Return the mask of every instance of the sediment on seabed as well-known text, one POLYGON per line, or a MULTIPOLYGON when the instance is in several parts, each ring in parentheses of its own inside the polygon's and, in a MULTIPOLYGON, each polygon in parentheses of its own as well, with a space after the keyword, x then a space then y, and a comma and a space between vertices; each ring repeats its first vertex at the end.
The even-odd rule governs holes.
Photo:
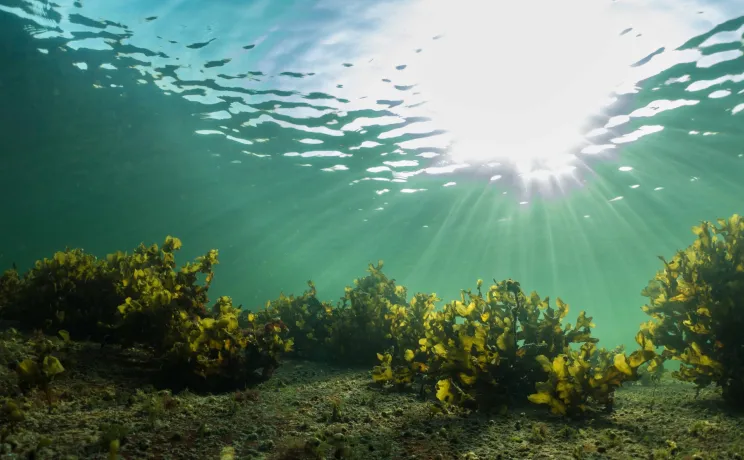
POLYGON ((337 368, 314 362, 286 360, 269 381, 240 391, 206 395, 186 391, 176 394, 152 386, 157 371, 146 352, 135 349, 123 350, 92 343, 72 343, 66 371, 51 383, 51 407, 45 393, 37 389, 20 392, 17 373, 10 362, 30 351, 24 337, 5 331, 0 346, 0 394, 5 395, 2 411, 3 424, 0 458, 71 459, 182 459, 312 459, 333 458, 368 459, 626 459, 633 458, 732 459, 744 456, 744 416, 725 410, 715 389, 704 389, 698 394, 693 386, 668 379, 647 387, 635 383, 617 390, 614 413, 594 413, 578 421, 549 415, 544 407, 528 404, 497 414, 481 414, 459 409, 443 410, 431 400, 423 401, 414 393, 391 392, 373 383, 368 369, 337 368))

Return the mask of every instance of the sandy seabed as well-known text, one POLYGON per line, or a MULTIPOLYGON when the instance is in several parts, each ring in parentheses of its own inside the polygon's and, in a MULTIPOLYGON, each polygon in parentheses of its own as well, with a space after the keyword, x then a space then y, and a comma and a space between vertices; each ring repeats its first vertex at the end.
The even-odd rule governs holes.
MULTIPOLYGON (((666 379, 652 386, 633 385, 617 391, 614 413, 594 413, 581 420, 569 420, 549 414, 545 406, 523 405, 498 414, 473 413, 465 410, 442 410, 430 400, 424 401, 414 393, 391 392, 372 383, 369 370, 341 368, 305 361, 287 360, 270 380, 248 389, 216 395, 201 395, 186 391, 176 394, 153 387, 151 362, 143 352, 75 342, 68 367, 52 384, 52 409, 42 391, 19 392, 16 373, 5 365, 0 368, 0 395, 4 400, 1 416, 0 459, 324 459, 741 459, 744 454, 744 414, 727 411, 714 388, 696 392, 695 387, 666 379), (23 418, 11 417, 8 408, 19 407, 23 418), (119 451, 111 451, 112 440, 119 440, 119 451)), ((8 357, 23 354, 24 341, 0 340, 0 357, 7 363, 8 357)))

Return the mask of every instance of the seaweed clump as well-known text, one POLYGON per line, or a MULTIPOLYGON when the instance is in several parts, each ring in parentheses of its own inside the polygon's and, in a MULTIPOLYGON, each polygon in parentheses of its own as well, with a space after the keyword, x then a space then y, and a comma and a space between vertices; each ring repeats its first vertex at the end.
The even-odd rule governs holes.
POLYGON ((436 305, 440 300, 436 294, 416 293, 408 302, 407 290, 382 273, 383 264, 380 260, 377 265, 369 264, 367 276, 354 281, 353 287, 347 287, 341 300, 336 306, 317 300, 315 285, 308 281, 309 288, 300 296, 281 295, 277 300, 270 301, 262 311, 243 313, 243 321, 255 318, 277 318, 295 327, 289 332, 303 357, 355 364, 375 364, 371 376, 375 382, 403 389, 418 384, 421 396, 432 394, 445 403, 482 408, 503 407, 519 400, 550 404, 554 412, 566 415, 583 412, 590 398, 611 408, 614 390, 624 382, 639 379, 638 367, 656 356, 642 335, 638 339, 643 348, 629 355, 597 349, 591 331, 594 326, 592 319, 582 310, 573 324, 564 322, 570 307, 559 298, 553 303, 534 292, 526 295, 518 282, 510 279, 496 282, 484 291, 482 279, 477 281, 475 290, 462 290, 460 299, 447 303, 439 310, 436 305), (574 371, 580 367, 592 370, 579 374, 574 371), (574 350, 571 345, 582 345, 581 351, 574 350))
POLYGON ((101 339, 107 332, 100 326, 113 324, 117 308, 110 308, 118 299, 113 271, 106 263, 80 249, 67 249, 56 253, 52 257, 36 261, 33 267, 21 276, 16 269, 7 270, 0 278, 0 313, 4 319, 18 320, 27 330, 55 331, 65 327, 74 337, 101 339))
POLYGON ((247 325, 255 321, 259 318, 264 321, 272 321, 278 318, 285 324, 291 325, 290 335, 294 343, 293 353, 299 357, 310 359, 323 360, 328 359, 333 355, 330 349, 335 309, 330 303, 318 301, 316 287, 312 281, 308 281, 308 289, 299 296, 282 294, 276 299, 268 301, 263 309, 257 312, 243 311, 239 318, 242 325, 247 325))
MULTIPOLYGON (((373 364, 378 351, 392 346, 395 342, 392 323, 396 311, 407 304, 405 287, 399 285, 382 272, 383 262, 379 261, 377 265, 369 264, 367 275, 354 280, 353 286, 347 286, 341 299, 335 306, 317 299, 315 286, 312 281, 308 282, 309 289, 300 296, 287 296, 282 293, 278 299, 267 302, 265 308, 254 314, 266 321, 278 318, 292 327, 291 336, 295 342, 297 353, 303 357, 322 360, 331 358, 335 361, 350 364, 373 364)), ((245 313, 242 318, 250 318, 254 313, 245 313)))
POLYGON ((238 385, 252 379, 256 370, 261 369, 264 377, 270 376, 278 364, 280 355, 292 347, 292 341, 286 339, 287 328, 279 321, 253 322, 240 326, 238 320, 240 311, 227 296, 220 297, 212 306, 209 302, 208 291, 214 275, 213 267, 218 263, 218 251, 213 250, 178 268, 174 254, 182 247, 179 239, 168 236, 163 245, 139 246, 130 254, 119 252, 100 259, 79 249, 68 249, 38 262, 22 276, 14 269, 5 272, 0 279, 0 318, 19 322, 22 328, 53 333, 63 328, 73 337, 118 344, 124 347, 141 346, 152 351, 156 359, 160 360, 166 385, 211 388, 238 385))
POLYGON ((378 356, 380 363, 372 373, 376 381, 406 384, 418 377, 423 382, 435 383, 435 396, 443 402, 481 408, 502 407, 526 398, 535 403, 548 403, 557 414, 571 415, 583 412, 590 397, 610 408, 615 389, 626 381, 639 378, 635 370, 655 355, 648 346, 626 357, 625 353, 612 353, 597 349, 595 343, 599 340, 590 335, 594 324, 584 311, 580 312, 574 324, 562 322, 569 312, 569 306, 559 298, 552 307, 549 298, 541 298, 536 292, 526 295, 518 282, 510 279, 496 282, 484 293, 479 279, 476 292, 462 290, 461 299, 446 304, 440 312, 434 309, 435 296, 416 295, 405 312, 398 311, 393 327, 405 331, 393 335, 400 340, 390 351, 378 356), (580 351, 574 351, 571 344, 582 344, 580 351), (598 359, 600 353, 612 359, 598 359))
POLYGON ((391 313, 400 306, 407 304, 407 291, 404 286, 396 285, 395 279, 390 279, 382 272, 383 262, 379 260, 377 266, 369 264, 367 276, 354 280, 354 287, 347 286, 336 311, 336 317, 331 331, 330 342, 332 349, 347 361, 366 363, 374 359, 378 350, 391 346, 394 342, 391 313))
POLYGON ((437 379, 437 397, 447 402, 463 402, 470 399, 478 401, 488 397, 487 404, 504 404, 524 398, 544 375, 536 357, 541 354, 551 358, 563 352, 571 343, 597 342, 596 338, 591 337, 592 320, 581 311, 574 325, 561 323, 569 311, 569 305, 557 298, 553 309, 548 298, 541 298, 536 292, 526 295, 518 282, 510 279, 494 283, 486 292, 482 292, 481 283, 477 284, 477 292, 463 291, 460 300, 445 305, 442 313, 435 316, 423 346, 431 350, 432 370, 437 379))
POLYGON ((653 344, 642 332, 638 332, 635 339, 640 347, 628 356, 623 353, 616 353, 603 349, 598 349, 594 343, 584 343, 579 350, 566 349, 565 353, 559 355, 551 360, 544 355, 537 356, 537 360, 549 377, 546 381, 537 383, 537 392, 528 396, 531 402, 548 405, 554 414, 577 416, 584 412, 590 399, 604 406, 607 410, 611 410, 614 402, 614 391, 626 382, 639 380, 641 376, 639 369, 642 365, 650 362, 656 356, 653 344))
POLYGON ((717 224, 705 221, 691 230, 698 237, 688 248, 678 251, 669 261, 660 256, 664 266, 641 293, 650 300, 642 308, 652 319, 641 326, 656 346, 664 347, 663 357, 680 361, 680 368, 671 375, 682 381, 695 383, 700 388, 714 383, 722 389, 723 398, 734 407, 744 408, 744 339, 741 332, 744 327, 744 218, 735 214, 728 219, 718 219, 717 224))

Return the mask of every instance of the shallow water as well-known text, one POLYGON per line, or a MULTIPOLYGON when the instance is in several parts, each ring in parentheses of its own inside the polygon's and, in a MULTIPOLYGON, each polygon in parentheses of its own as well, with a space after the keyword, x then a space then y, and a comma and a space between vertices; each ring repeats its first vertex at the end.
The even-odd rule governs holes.
POLYGON ((691 225, 744 210, 744 3, 732 1, 533 1, 496 8, 489 2, 327 0, 230 2, 63 1, 0 0, 0 110, 2 222, 0 229, 0 266, 26 265, 65 246, 81 246, 99 255, 176 235, 185 242, 182 261, 217 246, 222 257, 213 289, 253 308, 284 292, 300 292, 311 277, 323 298, 333 299, 374 260, 385 259, 387 272, 411 291, 435 291, 448 300, 480 278, 517 278, 525 289, 560 298, 593 315, 604 343, 630 342, 643 316, 641 290, 659 267, 657 255, 668 255, 692 242, 691 225))

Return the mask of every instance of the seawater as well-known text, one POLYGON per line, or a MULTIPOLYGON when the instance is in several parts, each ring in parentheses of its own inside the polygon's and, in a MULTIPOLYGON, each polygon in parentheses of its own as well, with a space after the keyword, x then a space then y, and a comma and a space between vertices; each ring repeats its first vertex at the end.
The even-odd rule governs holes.
POLYGON ((218 247, 221 259, 213 287, 215 295, 227 295, 251 309, 282 293, 301 292, 309 278, 316 282, 321 299, 336 300, 369 263, 384 259, 386 273, 413 291, 433 292, 450 301, 479 279, 517 278, 525 290, 560 298, 571 304, 570 320, 583 308, 593 317, 603 345, 629 344, 642 320, 640 291, 661 265, 656 255, 669 256, 692 242, 691 225, 744 211, 744 3, 733 1, 580 1, 485 2, 333 0, 283 1, 81 1, 0 0, 0 266, 25 268, 62 247, 80 247, 100 255, 177 235, 184 241, 181 262, 218 247))

